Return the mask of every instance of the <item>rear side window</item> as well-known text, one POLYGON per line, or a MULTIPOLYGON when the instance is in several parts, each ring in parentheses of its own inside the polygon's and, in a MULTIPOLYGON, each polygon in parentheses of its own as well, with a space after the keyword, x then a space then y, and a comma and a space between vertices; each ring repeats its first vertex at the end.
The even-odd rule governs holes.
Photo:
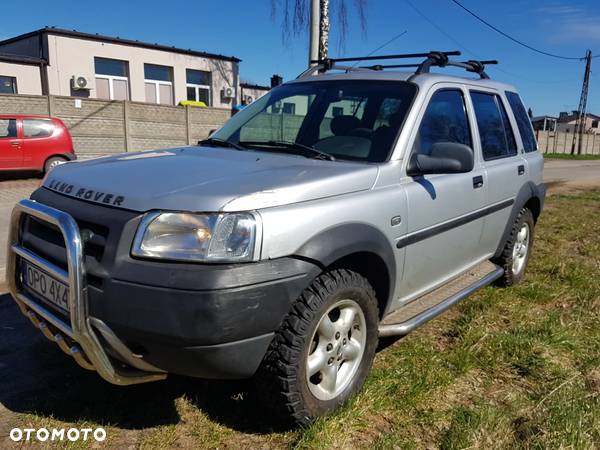
POLYGON ((441 142, 449 142, 460 143, 472 147, 471 137, 467 117, 463 95, 460 90, 449 89, 437 91, 432 97, 421 122, 417 136, 413 146, 413 152, 421 154, 429 155, 433 144, 441 142))
POLYGON ((0 138, 17 138, 17 130, 16 119, 0 119, 0 138))
POLYGON ((525 152, 533 152, 537 150, 537 143, 532 128, 531 123, 524 106, 518 94, 507 90, 505 93, 511 109, 516 120, 523 144, 525 152))
POLYGON ((54 130, 54 125, 52 121, 48 119, 23 119, 23 134, 25 138, 42 138, 51 136, 54 130))
POLYGON ((478 126, 484 160, 491 160, 506 157, 517 155, 516 143, 505 111, 500 99, 497 95, 478 92, 471 92, 471 96, 478 126))

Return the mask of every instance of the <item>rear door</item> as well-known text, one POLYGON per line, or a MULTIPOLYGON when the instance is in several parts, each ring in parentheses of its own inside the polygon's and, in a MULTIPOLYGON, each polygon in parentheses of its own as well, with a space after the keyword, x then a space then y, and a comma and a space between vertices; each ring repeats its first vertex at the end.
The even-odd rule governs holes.
MULTIPOLYGON (((479 155, 475 154, 475 168, 469 173, 436 174, 416 177, 407 177, 406 190, 408 202, 408 234, 400 239, 398 244, 407 250, 400 294, 402 302, 408 301, 456 276, 481 260, 479 243, 483 229, 483 219, 472 214, 486 205, 485 184, 481 182, 484 174, 479 155)), ((473 149, 472 124, 469 118, 465 89, 455 86, 441 84, 432 89, 421 113, 420 124, 412 140, 411 153, 428 153, 435 142, 455 142, 467 145, 473 149)))
POLYGON ((25 167, 39 170, 43 169, 44 164, 49 155, 55 153, 64 153, 64 149, 56 148, 57 143, 52 138, 55 128, 54 122, 49 118, 23 118, 23 163, 25 167))
POLYGON ((507 106, 499 92, 492 90, 479 89, 470 91, 470 97, 476 118, 478 143, 480 147, 486 175, 487 193, 487 207, 490 212, 485 218, 485 225, 481 243, 483 249, 490 253, 495 251, 510 215, 514 200, 525 179, 526 168, 524 159, 518 149, 515 133, 507 112, 507 106))
POLYGON ((23 156, 22 139, 20 139, 20 132, 17 118, 0 118, 0 169, 8 170, 21 168, 23 163, 23 156))

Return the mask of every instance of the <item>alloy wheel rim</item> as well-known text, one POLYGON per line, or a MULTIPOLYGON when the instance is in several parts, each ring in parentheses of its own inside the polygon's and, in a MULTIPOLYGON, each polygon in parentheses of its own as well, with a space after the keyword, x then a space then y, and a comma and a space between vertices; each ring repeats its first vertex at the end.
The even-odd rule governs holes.
POLYGON ((363 312, 359 305, 354 300, 344 299, 337 302, 321 317, 310 342, 310 346, 306 361, 306 376, 309 389, 314 396, 321 400, 330 400, 335 398, 343 392, 351 382, 357 372, 363 357, 366 343, 366 320, 363 312))
POLYGON ((517 275, 521 273, 524 268, 526 261, 528 253, 529 243, 529 238, 530 232, 528 223, 523 223, 521 228, 517 234, 513 248, 512 257, 512 264, 513 274, 517 275))

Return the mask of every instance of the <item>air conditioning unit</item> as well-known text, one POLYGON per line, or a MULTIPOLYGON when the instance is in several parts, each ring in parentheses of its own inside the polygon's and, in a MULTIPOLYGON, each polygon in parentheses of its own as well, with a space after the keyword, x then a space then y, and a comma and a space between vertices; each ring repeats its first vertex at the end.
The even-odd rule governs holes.
POLYGON ((90 90, 91 88, 91 82, 89 78, 84 76, 80 76, 74 75, 71 79, 71 87, 75 90, 90 90))
POLYGON ((254 100, 253 96, 249 95, 245 95, 247 96, 244 96, 244 100, 246 104, 249 104, 253 102, 254 100))
POLYGON ((235 89, 232 87, 225 87, 224 89, 223 87, 222 94, 223 98, 234 98, 235 96, 235 89))

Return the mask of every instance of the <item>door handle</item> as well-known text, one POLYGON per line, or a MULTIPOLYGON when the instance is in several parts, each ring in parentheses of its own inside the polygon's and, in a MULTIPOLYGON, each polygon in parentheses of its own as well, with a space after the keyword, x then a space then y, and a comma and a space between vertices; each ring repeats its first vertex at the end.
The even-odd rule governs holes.
POLYGON ((480 188, 482 187, 484 183, 483 178, 482 176, 475 176, 477 177, 473 177, 472 182, 473 180, 473 188, 476 189, 480 188))
POLYGON ((11 141, 10 144, 13 147, 20 147, 20 142, 18 141, 11 141))
POLYGON ((525 172, 525 166, 523 165, 519 165, 518 168, 518 174, 519 176, 524 174, 525 172))

